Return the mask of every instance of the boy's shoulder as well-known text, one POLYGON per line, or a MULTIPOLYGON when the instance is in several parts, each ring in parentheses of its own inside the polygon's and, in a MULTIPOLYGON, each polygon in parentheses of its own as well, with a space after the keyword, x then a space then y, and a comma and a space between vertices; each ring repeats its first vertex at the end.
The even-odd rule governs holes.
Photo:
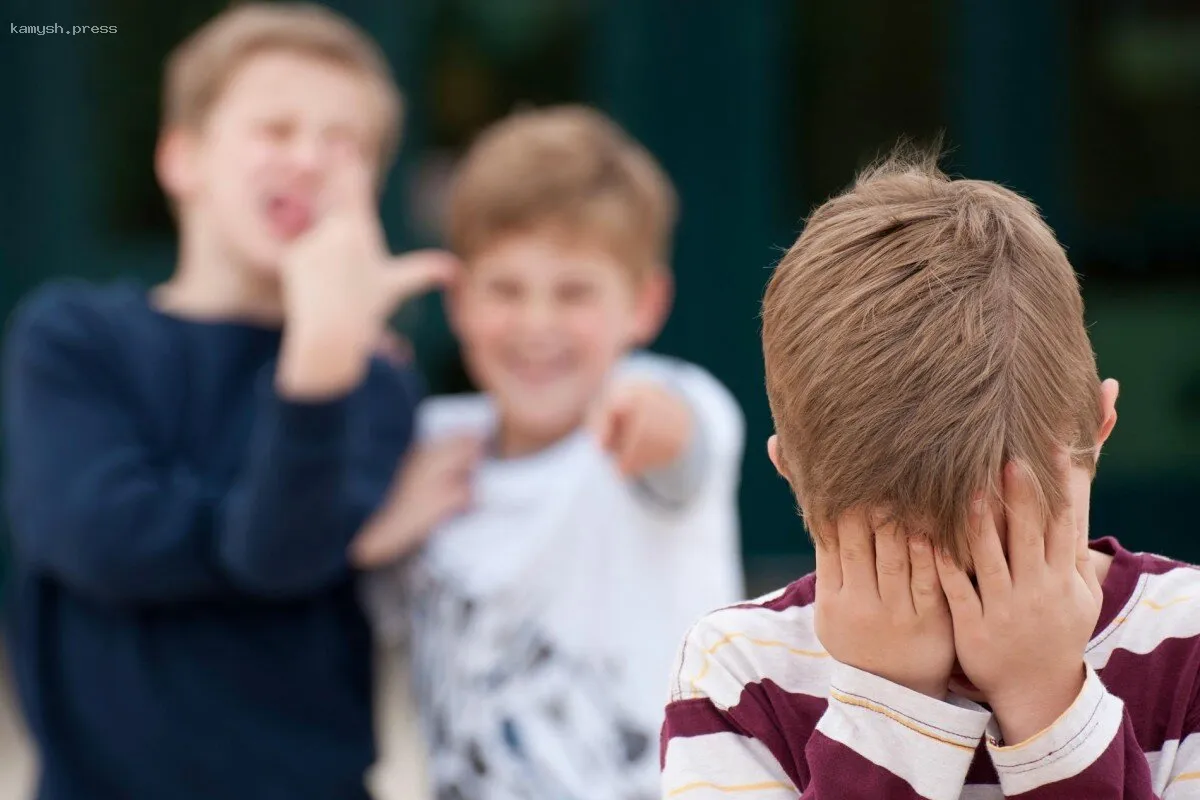
POLYGON ((830 660, 817 638, 814 621, 815 575, 809 574, 782 588, 756 599, 728 606, 709 613, 694 624, 686 636, 671 677, 670 702, 678 702, 701 697, 726 710, 738 705, 747 687, 771 685, 770 691, 824 698, 830 660))
POLYGON ((1098 669, 1134 666, 1139 670, 1154 669, 1160 665, 1176 661, 1189 655, 1200 665, 1200 567, 1157 554, 1128 551, 1111 537, 1092 542, 1092 549, 1113 557, 1104 585, 1104 602, 1100 627, 1088 648, 1088 660, 1098 669))
POLYGON ((488 395, 480 393, 463 393, 459 394, 431 396, 422 401, 417 410, 417 438, 423 441, 433 440, 462 434, 475 435, 488 435, 496 426, 497 414, 494 403, 488 395))
POLYGON ((113 350, 125 347, 142 348, 162 337, 148 334, 150 308, 144 291, 128 283, 93 284, 79 279, 65 279, 44 284, 25 296, 9 318, 5 349, 8 362, 26 364, 67 361, 80 363, 94 370, 103 368, 99 362, 106 362, 113 350))
POLYGON ((146 308, 145 296, 138 289, 126 283, 96 284, 79 279, 62 279, 43 284, 23 298, 15 310, 11 319, 11 333, 15 335, 66 335, 92 333, 99 327, 129 318, 130 314, 146 308))

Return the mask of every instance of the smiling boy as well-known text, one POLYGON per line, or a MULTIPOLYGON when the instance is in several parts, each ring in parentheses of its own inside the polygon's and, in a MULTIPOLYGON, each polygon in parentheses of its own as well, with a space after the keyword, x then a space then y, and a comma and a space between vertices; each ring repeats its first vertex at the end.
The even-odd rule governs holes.
POLYGON ((424 550, 382 580, 407 590, 407 602, 378 600, 379 618, 410 625, 417 694, 433 760, 431 774, 440 797, 491 800, 526 798, 640 800, 657 795, 657 741, 666 673, 679 638, 697 615, 742 597, 736 503, 743 435, 741 411, 723 386, 699 367, 632 351, 655 337, 668 308, 670 239, 675 215, 673 189, 651 155, 596 110, 560 107, 514 114, 484 133, 468 154, 455 182, 450 211, 451 246, 465 259, 462 280, 451 292, 449 310, 468 367, 483 393, 428 400, 419 413, 422 444, 404 472, 396 495, 355 545, 367 563, 385 563, 431 536, 424 550))

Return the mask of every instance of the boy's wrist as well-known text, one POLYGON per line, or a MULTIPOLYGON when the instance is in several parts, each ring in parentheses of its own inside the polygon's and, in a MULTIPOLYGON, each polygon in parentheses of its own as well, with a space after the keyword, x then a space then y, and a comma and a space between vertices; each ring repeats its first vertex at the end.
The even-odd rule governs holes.
POLYGON ((309 325, 289 325, 284 336, 276 377, 276 384, 280 393, 288 399, 308 401, 332 399, 351 393, 365 378, 370 359, 370 337, 353 330, 309 325))
POLYGON ((1083 689, 1086 678, 1086 669, 1081 663, 1077 670, 1058 676, 1042 676, 1035 682, 1030 682, 988 699, 1004 739, 1009 744, 1018 744, 1026 741, 1052 726, 1073 704, 1083 689))
POLYGON ((945 701, 949 694, 948 683, 948 679, 943 680, 931 681, 913 681, 905 682, 895 681, 900 685, 920 694, 924 695, 932 699, 940 701, 945 701))

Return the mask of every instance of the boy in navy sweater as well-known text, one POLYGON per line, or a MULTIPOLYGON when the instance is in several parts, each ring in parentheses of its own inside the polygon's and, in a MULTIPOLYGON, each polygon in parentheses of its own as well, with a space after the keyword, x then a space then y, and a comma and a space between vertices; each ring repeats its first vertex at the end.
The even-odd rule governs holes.
POLYGON ((397 303, 448 278, 454 263, 442 253, 389 257, 377 217, 375 188, 396 146, 400 100, 384 61, 367 37, 344 20, 314 6, 244 5, 215 19, 181 46, 168 63, 163 130, 155 165, 180 225, 179 264, 173 279, 149 294, 134 287, 61 284, 39 291, 18 311, 7 342, 4 417, 15 568, 10 638, 22 704, 41 754, 40 799, 366 798, 362 777, 374 758, 369 634, 358 604, 346 548, 383 498, 410 436, 419 383, 406 368, 373 355, 397 303))

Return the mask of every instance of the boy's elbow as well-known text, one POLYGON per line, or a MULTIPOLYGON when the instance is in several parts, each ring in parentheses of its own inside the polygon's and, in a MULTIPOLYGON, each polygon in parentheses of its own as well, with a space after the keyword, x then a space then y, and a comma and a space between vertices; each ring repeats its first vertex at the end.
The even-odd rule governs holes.
POLYGON ((104 604, 123 603, 138 595, 138 587, 146 581, 146 574, 132 566, 125 555, 110 545, 107 537, 97 535, 95 527, 66 515, 39 515, 14 512, 12 526, 16 557, 35 571, 49 576, 78 594, 104 604), (70 535, 77 531, 83 535, 70 535))

